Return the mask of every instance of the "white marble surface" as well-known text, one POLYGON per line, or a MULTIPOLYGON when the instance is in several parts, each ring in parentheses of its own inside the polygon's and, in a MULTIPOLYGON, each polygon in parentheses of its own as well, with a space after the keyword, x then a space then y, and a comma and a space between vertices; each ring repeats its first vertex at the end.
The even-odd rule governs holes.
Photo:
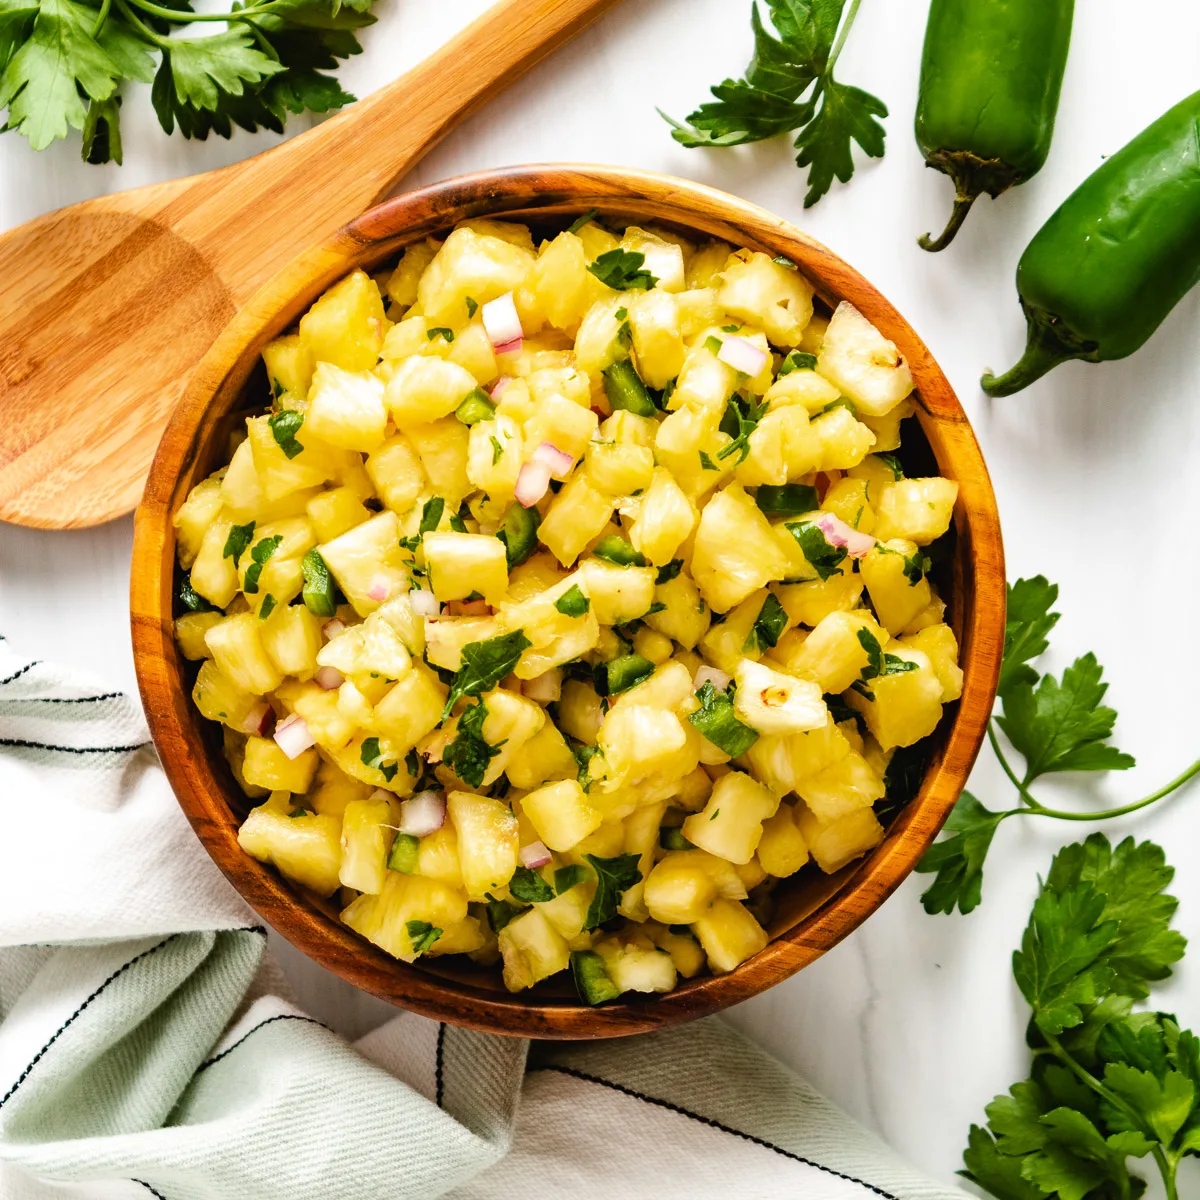
MULTIPOLYGON (((745 0, 629 0, 448 139, 410 178, 415 184, 485 167, 532 161, 599 161, 673 172, 740 193, 804 227, 855 264, 904 311, 942 362, 976 425, 999 495, 1012 577, 1044 571, 1063 585, 1055 667, 1091 648, 1109 668, 1120 745, 1138 756, 1138 768, 1094 787, 1109 801, 1133 799, 1193 759, 1199 711, 1190 664, 1200 559, 1187 532, 1199 499, 1200 367, 1195 351, 1200 292, 1185 300, 1140 356, 1100 367, 1070 364, 1015 398, 988 403, 976 387, 981 368, 1009 366, 1024 339, 1011 276, 1021 248, 1058 201, 1108 154, 1195 85, 1200 8, 1189 0, 1144 0, 1132 18, 1126 0, 1091 0, 1079 6, 1052 160, 1036 180, 996 202, 982 201, 955 246, 938 257, 918 251, 914 235, 941 224, 949 205, 949 183, 922 165, 910 134, 925 9, 924 0, 866 0, 842 60, 840 75, 882 96, 890 107, 888 153, 807 213, 786 141, 719 154, 685 151, 670 140, 653 106, 683 115, 722 74, 740 71, 750 44, 745 0)), ((921 883, 911 880, 861 931, 801 975, 737 1010, 733 1019, 928 1171, 948 1179, 957 1167, 968 1126, 1024 1066, 1022 1009, 1009 977, 1009 959, 1052 851, 1090 828, 1024 821, 1003 826, 990 863, 984 907, 970 918, 928 917, 917 904, 921 883)), ((127 519, 93 531, 53 535, 0 526, 0 629, 28 651, 81 665, 123 686, 134 686, 125 607, 132 522, 127 519)), ((0 228, 91 195, 234 161, 275 140, 238 133, 231 143, 187 144, 160 136, 143 89, 125 105, 125 168, 83 166, 74 142, 34 156, 14 134, 0 139, 0 228)), ((416 60, 485 7, 483 0, 380 0, 380 23, 366 35, 366 52, 342 73, 349 89, 362 95, 416 60)), ((286 965, 306 1004, 350 1032, 367 1028, 387 1011, 284 949, 286 965)), ((1164 842, 1178 867, 1200 827, 1195 790, 1122 824, 1164 842)), ((1190 1023, 1200 1022, 1200 971, 1186 964, 1159 1000, 1190 1023)), ((1200 932, 1200 876, 1184 870, 1176 881, 1183 932, 1200 932)), ((986 752, 971 784, 986 804, 1008 806, 1010 794, 986 752)))

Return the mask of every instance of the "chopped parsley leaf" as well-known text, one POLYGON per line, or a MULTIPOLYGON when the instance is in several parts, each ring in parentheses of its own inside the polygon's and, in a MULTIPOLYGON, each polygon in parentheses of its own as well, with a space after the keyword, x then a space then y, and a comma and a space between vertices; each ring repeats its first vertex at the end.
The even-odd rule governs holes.
POLYGON ((489 712, 484 700, 480 699, 465 710, 459 718, 455 737, 444 749, 442 762, 469 786, 477 788, 482 785, 491 760, 499 753, 502 742, 492 747, 483 737, 482 726, 489 712))
POLYGON ((270 417, 268 423, 277 444, 288 459, 293 459, 303 451, 303 445, 296 439, 296 435, 304 423, 304 414, 295 410, 284 410, 270 417))
POLYGON ((602 254, 592 263, 588 265, 588 271, 613 290, 644 289, 649 290, 657 285, 659 279, 644 268, 645 256, 641 252, 624 250, 619 247, 602 254))
POLYGON ((555 603, 556 610, 564 615, 575 617, 581 617, 590 610, 590 599, 585 595, 576 583, 570 587, 555 603))

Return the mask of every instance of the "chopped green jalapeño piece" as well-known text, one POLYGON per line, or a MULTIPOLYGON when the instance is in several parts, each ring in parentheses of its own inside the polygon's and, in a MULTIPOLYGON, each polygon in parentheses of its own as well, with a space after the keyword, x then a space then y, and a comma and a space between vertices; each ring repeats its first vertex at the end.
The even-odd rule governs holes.
POLYGON ((587 1004, 595 1006, 617 998, 620 992, 609 976, 603 960, 595 951, 573 951, 570 956, 570 961, 573 981, 580 996, 587 1004))
POLYGON ((657 409, 646 387, 630 360, 626 359, 613 364, 603 372, 605 393, 613 410, 626 410, 640 416, 651 417, 656 415, 657 409))
POLYGON ((590 600, 582 591, 576 583, 570 587, 555 603, 556 610, 565 615, 573 617, 582 617, 590 610, 590 600))
POLYGON ((460 404, 455 411, 456 417, 464 424, 470 426, 482 421, 490 420, 494 417, 496 409, 488 395, 480 388, 475 388, 460 404))
POLYGON ((627 654, 596 666, 594 673, 594 685, 598 694, 602 696, 616 695, 628 690, 645 679, 655 671, 655 665, 639 654, 627 654))
POLYGON ((726 753, 735 758, 744 753, 758 740, 759 733, 736 718, 733 705, 734 685, 730 684, 725 691, 718 691, 711 681, 706 681, 697 694, 702 707, 689 715, 688 720, 706 739, 726 753))
POLYGON ((797 370, 815 370, 817 363, 817 359, 815 355, 797 350, 792 350, 785 358, 781 364, 777 373, 777 377, 783 377, 797 370))
POLYGON ((388 868, 406 874, 412 874, 416 872, 419 850, 420 839, 413 835, 404 833, 397 833, 388 856, 387 864, 388 868))
POLYGON ((634 548, 630 542, 618 535, 612 534, 599 539, 593 550, 595 556, 616 565, 643 567, 647 565, 644 556, 634 548))
POLYGON ((524 562, 532 555, 537 546, 537 532, 541 519, 540 511, 535 507, 524 508, 520 503, 514 503, 506 511, 496 536, 505 544, 507 563, 510 570, 524 562))
POLYGON ((325 561, 317 549, 313 548, 306 553, 301 561, 303 580, 302 598, 306 608, 316 616, 326 618, 334 617, 336 611, 334 583, 325 561))
POLYGON ((781 485, 763 485, 758 488, 755 496, 756 504, 766 516, 796 516, 817 510, 819 505, 816 489, 810 485, 789 483, 781 485))

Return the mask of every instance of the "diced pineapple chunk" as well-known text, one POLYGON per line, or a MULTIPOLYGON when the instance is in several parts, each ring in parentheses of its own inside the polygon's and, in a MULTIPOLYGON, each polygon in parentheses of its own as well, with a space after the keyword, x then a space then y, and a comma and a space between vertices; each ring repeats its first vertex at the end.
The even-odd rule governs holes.
POLYGON ((350 801, 362 801, 367 799, 373 790, 370 786, 347 775, 335 763, 322 758, 319 763, 316 776, 304 798, 305 805, 319 814, 342 818, 350 801))
POLYGON ((647 876, 645 883, 644 898, 650 917, 665 924, 689 924, 701 918, 718 894, 716 882, 712 874, 703 867, 694 852, 681 851, 666 854, 647 876))
POLYGON ((843 470, 859 464, 874 446, 874 434, 845 407, 839 405, 814 418, 810 427, 820 446, 816 466, 823 471, 843 470))
POLYGON ((809 848, 814 860, 824 873, 832 874, 872 849, 883 840, 884 830, 870 807, 861 807, 832 822, 822 824, 808 809, 800 808, 797 814, 797 825, 809 848))
POLYGON ((416 449, 426 476, 431 480, 451 511, 456 510, 472 488, 467 473, 469 445, 469 428, 456 418, 451 416, 426 424, 409 426, 406 432, 410 441, 416 449))
POLYGON ((284 876, 322 896, 330 896, 339 887, 340 843, 340 819, 329 815, 308 814, 291 817, 293 807, 286 793, 276 792, 263 804, 252 810, 239 829, 238 842, 244 851, 260 861, 275 865, 284 876))
POLYGON ((535 256, 531 251, 495 236, 460 226, 452 232, 421 277, 418 286, 418 302, 424 315, 436 325, 462 321, 466 317, 468 297, 480 306, 518 288, 525 282, 535 263, 535 256))
POLYGON ((263 348, 262 355, 272 389, 278 395, 287 394, 301 401, 306 400, 315 365, 311 347, 299 334, 287 334, 273 340, 263 348))
POLYGON ((591 611, 599 622, 605 625, 622 624, 644 615, 654 602, 656 573, 653 567, 622 566, 592 557, 581 562, 576 573, 580 586, 590 600, 591 611))
POLYGON ((441 935, 425 950, 425 954, 432 957, 454 954, 473 953, 485 947, 488 942, 488 937, 483 928, 481 921, 477 917, 468 916, 461 921, 444 929, 441 935))
POLYGON ((718 898, 709 908, 704 915, 692 924, 692 929, 704 950, 711 970, 717 974, 727 973, 764 948, 767 943, 767 935, 749 911, 737 901, 718 898))
POLYGON ((695 845, 733 863, 747 863, 753 857, 762 833, 762 822, 777 810, 779 797, 748 774, 738 771, 731 771, 717 780, 705 808, 686 818, 683 824, 683 835, 695 845))
POLYGON ((384 386, 379 378, 368 371, 350 372, 327 362, 320 362, 313 376, 310 406, 303 427, 304 432, 335 447, 369 453, 383 444, 388 414, 383 400, 384 386))
POLYGON ((933 732, 941 718, 943 687, 927 655, 921 650, 892 643, 887 650, 897 658, 915 664, 917 669, 875 677, 867 685, 871 698, 854 691, 847 693, 846 701, 861 713, 869 729, 884 750, 913 744, 933 732))
POLYGON ((498 934, 500 952, 503 959, 503 977, 506 988, 514 992, 523 990, 569 966, 569 949, 566 941, 541 912, 538 905, 508 923, 498 934))
POLYGON ((247 783, 273 791, 283 791, 298 794, 307 792, 317 768, 318 756, 314 748, 306 750, 294 758, 289 758, 273 739, 251 736, 247 740, 242 771, 247 783))
POLYGON ((330 541, 370 518, 371 514, 355 490, 347 485, 319 493, 307 502, 306 511, 318 540, 322 542, 330 541))
POLYGON ((218 608, 226 608, 239 590, 239 579, 234 558, 223 553, 234 522, 226 518, 218 518, 206 530, 201 540, 198 552, 192 564, 189 578, 193 589, 200 595, 218 608))
POLYGON ((813 289, 798 270, 781 265, 765 253, 757 252, 745 258, 741 257, 722 271, 717 299, 727 313, 762 328, 773 344, 789 349, 798 345, 813 312, 813 289))
POLYGON ((462 888, 462 871, 458 854, 457 837, 453 825, 447 822, 438 830, 419 839, 416 873, 458 889, 462 888))
POLYGON ((207 631, 223 619, 223 614, 216 612, 187 612, 176 618, 174 622, 174 632, 177 645, 185 658, 196 661, 210 657, 211 652, 207 646, 206 637, 207 631))
POLYGON ((423 545, 432 590, 440 602, 460 600, 478 592, 492 606, 498 605, 504 597, 508 580, 505 545, 497 538, 489 535, 447 532, 443 533, 428 533, 424 536, 423 545))
POLYGON ((916 544, 899 538, 879 543, 860 561, 859 568, 879 621, 892 636, 898 636, 931 601, 930 583, 925 575, 920 553, 916 544))
POLYGON ((651 940, 670 955, 678 974, 686 979, 694 978, 705 965, 705 955, 698 941, 688 932, 676 932, 655 923, 647 925, 646 931, 651 940))
POLYGON ((489 891, 497 891, 507 884, 518 864, 519 834, 517 821, 510 808, 501 801, 461 791, 452 791, 447 798, 448 813, 456 832, 464 886, 470 900, 485 900, 489 891))
POLYGON ((507 762, 506 774, 511 785, 518 788, 535 788, 547 782, 577 778, 578 764, 557 725, 548 719, 540 730, 512 753, 507 762))
POLYGON ((387 737, 393 744, 406 752, 439 725, 448 690, 423 662, 413 662, 413 669, 404 675, 373 708, 372 728, 387 737))
POLYGON ((655 389, 663 389, 679 375, 685 361, 686 351, 680 329, 678 304, 674 296, 667 292, 656 289, 637 296, 629 304, 633 346, 637 361, 638 372, 646 384, 655 389))
POLYGON ((470 427, 468 442, 467 475, 472 486, 485 492, 493 501, 504 501, 512 498, 522 462, 523 444, 520 428, 512 418, 498 413, 494 419, 478 422, 470 427))
POLYGON ((737 481, 746 486, 779 485, 808 474, 823 464, 824 452, 820 424, 810 421, 806 410, 800 405, 790 405, 768 411, 749 435, 747 457, 734 468, 737 481))
POLYGON ((601 699, 590 684, 573 678, 564 683, 561 698, 558 705, 558 725, 567 735, 589 746, 595 744, 604 716, 601 699))
POLYGON ((463 367, 437 357, 415 356, 399 362, 385 389, 385 402, 398 426, 403 427, 431 422, 451 414, 477 386, 475 378, 463 367))
POLYGON ((820 772, 799 780, 795 789, 814 814, 822 821, 835 820, 858 808, 869 807, 885 795, 885 787, 882 779, 860 754, 852 749, 849 754, 820 772))
POLYGON ((757 849, 757 859, 768 875, 780 878, 788 877, 805 865, 809 858, 808 847, 796 823, 795 810, 791 805, 781 805, 780 809, 763 823, 763 833, 757 849))
POLYGON ((586 474, 598 490, 611 497, 623 497, 648 488, 654 476, 654 456, 649 446, 629 442, 611 441, 594 441, 587 447, 586 474))
POLYGON ((402 434, 395 434, 380 445, 366 460, 366 470, 375 490, 387 508, 398 515, 408 512, 426 487, 426 478, 419 456, 410 441, 402 434))
POLYGON ((380 612, 376 612, 367 617, 362 623, 348 627, 327 642, 318 652, 317 661, 320 665, 334 668, 346 676, 357 677, 372 675, 388 680, 400 680, 412 669, 412 658, 402 638, 380 612))
POLYGON ((641 782, 664 782, 678 779, 694 770, 699 758, 699 736, 689 724, 686 729, 675 714, 655 707, 630 704, 611 709, 596 738, 603 757, 592 760, 591 775, 598 777, 597 764, 602 762, 603 776, 612 785, 635 785, 641 782))
POLYGON ((349 371, 368 370, 376 365, 383 342, 386 324, 382 301, 377 284, 362 269, 356 269, 325 292, 300 320, 299 336, 315 363, 329 363, 349 371))
POLYGON ((756 776, 780 796, 795 790, 804 779, 813 777, 839 761, 852 751, 846 735, 830 718, 823 729, 806 733, 781 736, 760 736, 747 753, 747 759, 756 776))
POLYGON ((814 580, 792 585, 783 585, 774 590, 792 623, 815 627, 832 612, 851 610, 857 606, 863 589, 863 579, 854 569, 853 560, 847 559, 827 580, 814 580))
POLYGON ((810 416, 819 414, 840 398, 840 392, 827 380, 812 370, 800 368, 776 379, 763 397, 773 412, 788 406, 802 407, 810 416))
POLYGON ((816 680, 823 693, 839 694, 847 690, 860 676, 869 663, 870 655, 863 641, 873 637, 881 648, 888 640, 888 635, 865 610, 851 612, 835 611, 821 620, 789 662, 791 668, 816 680))
POLYGON ((344 809, 341 833, 342 857, 339 878, 341 885, 366 893, 377 894, 383 890, 387 874, 386 859, 396 832, 392 827, 396 818, 392 805, 386 800, 351 800, 344 809))
POLYGON ((596 301, 585 313, 576 335, 574 346, 577 367, 582 371, 597 375, 615 362, 629 356, 620 339, 632 297, 622 291, 596 301), (620 318, 616 314, 620 311, 626 312, 626 316, 620 318))
POLYGON ((735 671, 736 687, 734 705, 736 715, 743 723, 760 732, 775 735, 806 732, 824 727, 829 715, 820 687, 812 681, 785 674, 747 658, 742 658, 735 671))
POLYGON ((692 557, 692 574, 705 600, 716 612, 725 612, 769 581, 783 578, 789 568, 783 552, 763 514, 739 485, 732 485, 713 497, 703 509, 697 529, 692 557))
POLYGON ((672 639, 687 650, 693 650, 710 626, 711 614, 694 581, 689 576, 682 574, 655 587, 653 603, 665 605, 661 611, 647 614, 643 619, 650 628, 672 639))
POLYGON ((927 656, 942 688, 942 702, 947 703, 959 699, 962 693, 963 672, 958 665, 958 645, 953 631, 947 624, 940 623, 927 626, 898 640, 897 645, 921 651, 927 656))
POLYGON ((601 822, 601 814, 591 806, 580 784, 573 779, 567 779, 544 786, 525 795, 521 801, 522 810, 534 827, 541 841, 553 851, 568 851, 598 828, 601 822))
POLYGON ((180 566, 186 570, 191 567, 199 552, 206 532, 218 517, 221 509, 221 477, 214 474, 193 487, 184 503, 176 513, 172 521, 177 537, 177 554, 180 566))
POLYGON ((656 567, 663 566, 673 558, 679 548, 691 533, 696 521, 696 514, 691 504, 669 470, 661 466, 655 470, 651 485, 642 499, 641 506, 630 530, 629 537, 634 546, 656 567))
POLYGON ((226 618, 208 630, 205 640, 217 666, 243 690, 261 696, 277 688, 284 678, 268 655, 262 641, 262 624, 255 615, 243 612, 226 618))
POLYGON ((278 607, 262 625, 261 634, 262 643, 269 658, 282 674, 304 680, 311 677, 317 666, 317 656, 322 644, 320 619, 316 617, 302 604, 278 607))
POLYGON ((284 704, 303 719, 317 744, 331 751, 337 751, 345 747, 355 732, 355 722, 338 708, 338 691, 327 691, 315 683, 287 682, 275 693, 284 704))
POLYGON ((383 603, 371 595, 372 590, 381 587, 389 594, 399 589, 407 590, 408 576, 399 544, 400 530, 395 512, 387 511, 378 514, 329 542, 319 545, 318 550, 340 588, 357 613, 364 618, 383 603))
POLYGON ((462 647, 472 642, 488 640, 499 632, 497 620, 493 617, 479 618, 439 618, 426 621, 426 659, 430 665, 451 671, 457 671, 462 665, 462 647))
POLYGON ((461 893, 433 879, 388 870, 382 891, 377 895, 363 894, 342 911, 341 918, 345 924, 392 956, 411 963, 421 952, 419 946, 435 929, 442 932, 455 927, 467 918, 467 901, 461 893))
POLYGON ((684 289, 686 282, 683 250, 680 245, 646 229, 630 225, 625 231, 620 244, 626 251, 642 254, 644 259, 642 267, 657 280, 657 287, 668 293, 678 292, 684 289))
POLYGON ((538 259, 529 276, 528 285, 533 291, 538 307, 550 324, 561 330, 571 330, 578 326, 590 302, 590 276, 587 270, 588 261, 582 240, 574 233, 564 231, 541 247, 538 259))
POLYGON ((660 665, 668 661, 674 653, 674 645, 671 638, 648 627, 643 626, 634 633, 634 652, 656 665, 660 665))
POLYGON ((671 991, 677 983, 677 972, 670 954, 656 946, 645 934, 626 932, 618 936, 609 936, 598 941, 593 948, 604 961, 608 976, 620 993, 632 991, 644 993, 659 993, 671 991))
POLYGON ((410 307, 416 303, 419 280, 437 253, 441 244, 430 237, 410 244, 401 256, 398 264, 387 280, 386 290, 390 300, 403 307, 410 307))
POLYGON ((829 380, 864 413, 879 416, 886 413, 904 400, 912 392, 913 382, 908 365, 893 342, 887 339, 850 303, 843 301, 838 306, 825 332, 818 358, 818 372, 829 380))
POLYGON ((958 492, 958 483, 939 477, 904 479, 884 486, 878 502, 876 536, 882 539, 904 538, 923 546, 943 535, 949 528, 958 492))
POLYGON ((219 721, 234 729, 241 729, 252 711, 261 703, 257 694, 248 691, 222 670, 213 660, 209 659, 201 664, 192 692, 192 699, 203 716, 210 720, 219 721))
POLYGON ((585 472, 577 471, 553 500, 538 529, 538 537, 564 566, 571 565, 587 545, 601 533, 613 512, 614 502, 594 487, 585 472))

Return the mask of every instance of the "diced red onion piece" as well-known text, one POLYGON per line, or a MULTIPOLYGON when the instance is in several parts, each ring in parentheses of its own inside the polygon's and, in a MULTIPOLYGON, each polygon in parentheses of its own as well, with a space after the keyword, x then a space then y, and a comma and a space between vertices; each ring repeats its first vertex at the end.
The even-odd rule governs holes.
POLYGON ((523 347, 523 338, 517 338, 510 341, 494 347, 495 354, 500 355, 519 353, 523 347))
POLYGON ((426 836, 439 830, 444 823, 446 815, 446 804, 444 792, 430 790, 417 794, 402 802, 399 828, 401 832, 418 837, 426 836))
POLYGON ((550 468, 543 462, 529 462, 522 466, 518 475, 514 490, 515 499, 525 508, 529 508, 537 504, 548 490, 551 476, 550 468))
POLYGON ((735 336, 727 336, 723 342, 717 356, 720 361, 740 372, 752 377, 759 376, 768 361, 767 353, 746 339, 735 336))
POLYGON ((543 842, 537 841, 520 848, 519 857, 521 864, 527 868, 536 869, 544 866, 552 861, 550 852, 543 842))
POLYGON ((252 707, 247 713, 240 726, 242 732, 249 734, 261 734, 267 715, 271 711, 267 703, 261 702, 252 707))
POLYGON ((481 317, 485 331, 493 347, 500 352, 507 352, 505 348, 513 342, 520 342, 523 338, 523 331, 512 293, 510 292, 482 305, 481 317))
POLYGON ((523 695, 538 702, 547 703, 557 701, 561 696, 561 689, 562 673, 555 668, 542 674, 530 680, 523 681, 521 688, 523 695))
POLYGON ((722 692, 726 689, 731 681, 731 676, 717 668, 706 665, 702 665, 695 671, 694 682, 695 687, 698 691, 706 682, 711 682, 716 690, 722 692))
POLYGON ((441 611, 441 606, 432 592, 422 589, 409 591, 409 603, 414 614, 424 617, 437 617, 441 611))
POLYGON ((335 690, 341 686, 345 678, 341 672, 332 666, 323 666, 318 668, 313 677, 315 682, 323 689, 327 691, 335 690))
POLYGON ((541 442, 535 450, 532 457, 533 462, 541 463, 548 467, 552 476, 557 479, 563 480, 569 475, 575 464, 575 458, 571 455, 548 442, 541 442))
POLYGON ((324 623, 322 627, 322 633, 327 640, 331 640, 341 634, 346 628, 346 624, 336 617, 324 623))
POLYGON ((845 548, 850 557, 857 558, 865 557, 876 544, 877 540, 872 536, 856 530, 840 518, 831 513, 822 513, 815 522, 831 546, 845 548))
POLYGON ((305 720, 294 714, 277 727, 274 734, 274 740, 288 759, 294 759, 314 745, 315 741, 305 720))
POLYGON ((505 375, 501 375, 493 385, 490 391, 490 396, 494 401, 498 401, 503 393, 513 381, 512 377, 505 375))
POLYGON ((372 580, 371 585, 368 590, 368 595, 371 600, 381 603, 385 602, 391 593, 393 583, 387 576, 377 575, 372 580))

